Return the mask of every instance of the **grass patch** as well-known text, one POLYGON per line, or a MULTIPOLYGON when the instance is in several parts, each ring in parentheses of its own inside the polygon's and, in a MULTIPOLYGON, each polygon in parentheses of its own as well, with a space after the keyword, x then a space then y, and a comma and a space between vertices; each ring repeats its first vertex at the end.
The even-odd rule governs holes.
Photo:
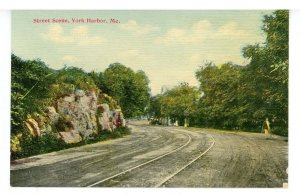
POLYGON ((120 128, 115 129, 112 131, 105 131, 107 130, 102 131, 99 135, 92 139, 86 140, 84 140, 78 143, 72 144, 67 144, 65 143, 61 140, 56 138, 55 134, 48 134, 44 135, 41 137, 27 137, 22 139, 21 142, 21 146, 22 150, 20 152, 16 153, 11 153, 11 160, 15 160, 18 159, 32 156, 40 154, 48 153, 65 149, 82 146, 84 145, 91 144, 107 140, 120 138, 131 133, 130 129, 127 127, 122 127, 120 128))
POLYGON ((202 130, 212 132, 226 133, 233 134, 239 133, 246 134, 258 133, 260 132, 250 131, 235 130, 229 129, 231 130, 223 129, 216 129, 212 128, 198 127, 193 127, 189 126, 191 127, 175 126, 178 128, 186 129, 194 131, 204 131, 202 130))
MULTIPOLYGON (((262 134, 264 133, 260 132, 252 130, 248 131, 238 130, 233 130, 217 129, 210 128, 194 127, 188 127, 178 126, 179 128, 186 129, 193 131, 203 131, 214 132, 230 134, 262 134)), ((271 134, 277 136, 279 136, 283 138, 283 141, 288 142, 288 136, 286 133, 285 135, 279 134, 275 132, 271 131, 271 134)))

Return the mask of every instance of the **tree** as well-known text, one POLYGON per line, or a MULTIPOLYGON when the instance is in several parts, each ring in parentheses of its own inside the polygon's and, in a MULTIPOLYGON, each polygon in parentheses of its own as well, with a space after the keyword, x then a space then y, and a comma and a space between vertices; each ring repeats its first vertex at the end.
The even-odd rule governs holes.
POLYGON ((208 63, 196 71, 196 76, 200 83, 200 89, 204 95, 200 100, 198 106, 197 124, 211 127, 224 128, 235 128, 253 130, 260 132, 262 123, 267 116, 271 120, 272 132, 283 135, 287 135, 288 115, 288 11, 280 10, 282 11, 276 11, 272 14, 264 17, 262 29, 266 36, 266 42, 262 44, 249 45, 242 49, 244 57, 249 59, 250 63, 244 67, 238 66, 228 63, 218 66, 208 63))
POLYGON ((199 99, 200 95, 196 87, 189 86, 189 83, 182 83, 167 91, 152 98, 151 104, 152 112, 156 118, 165 118, 173 120, 173 121, 178 120, 180 124, 184 124, 188 126, 190 120, 195 114, 197 103, 199 99))
POLYGON ((161 118, 162 118, 161 107, 160 100, 161 102, 161 96, 163 95, 159 94, 155 96, 152 96, 150 99, 149 105, 147 111, 148 116, 152 118, 156 118, 154 119, 158 120, 161 118))
POLYGON ((238 118, 241 113, 243 109, 240 105, 240 93, 241 87, 240 82, 241 72, 243 68, 241 66, 233 65, 232 63, 228 63, 217 66, 211 63, 207 63, 196 71, 196 77, 200 83, 200 90, 202 91, 203 95, 198 105, 198 117, 203 119, 197 121, 204 123, 199 125, 210 126, 220 128, 233 128, 238 126, 238 118))
POLYGON ((247 70, 244 76, 244 80, 247 82, 248 94, 252 94, 253 100, 248 104, 257 111, 253 111, 253 117, 257 120, 264 120, 265 117, 269 117, 273 126, 273 132, 277 130, 279 134, 287 134, 288 118, 288 39, 289 29, 288 31, 289 12, 285 10, 274 11, 273 15, 266 15, 264 18, 262 30, 266 33, 266 42, 262 45, 251 45, 244 48, 243 51, 245 57, 251 60, 249 65, 247 66, 247 70))
POLYGON ((140 116, 144 114, 145 108, 148 105, 150 97, 149 79, 143 71, 139 71, 135 72, 131 69, 119 63, 114 63, 109 66, 103 73, 99 74, 98 79, 98 83, 103 92, 111 96, 118 102, 122 109, 124 113, 125 117, 135 117, 140 116))

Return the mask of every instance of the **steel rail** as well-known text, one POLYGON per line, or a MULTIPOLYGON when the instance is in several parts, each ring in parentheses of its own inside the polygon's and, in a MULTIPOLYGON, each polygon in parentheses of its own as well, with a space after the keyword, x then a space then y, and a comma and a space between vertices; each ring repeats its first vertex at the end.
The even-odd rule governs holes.
POLYGON ((193 163, 204 155, 213 147, 215 143, 215 138, 214 140, 213 136, 209 135, 212 139, 213 141, 211 145, 203 152, 198 156, 192 160, 190 161, 185 165, 172 174, 167 177, 159 183, 156 185, 154 186, 156 187, 160 187, 176 175, 182 171, 193 163))
POLYGON ((92 187, 104 182, 110 180, 126 173, 143 166, 158 160, 162 158, 178 151, 186 146, 190 143, 192 138, 191 139, 190 135, 186 134, 188 137, 188 141, 184 144, 177 148, 171 151, 159 156, 152 159, 143 163, 128 169, 116 174, 101 180, 97 182, 91 184, 86 187, 92 187))

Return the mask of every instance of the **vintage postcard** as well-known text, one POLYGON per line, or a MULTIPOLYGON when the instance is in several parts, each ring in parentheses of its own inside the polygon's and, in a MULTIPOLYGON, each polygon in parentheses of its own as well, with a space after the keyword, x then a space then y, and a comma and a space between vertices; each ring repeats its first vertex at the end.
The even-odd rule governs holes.
POLYGON ((289 11, 285 10, 188 10, 166 11, 162 10, 134 11, 129 10, 61 11, 17 11, 12 11, 11 94, 10 183, 12 187, 107 187, 228 188, 288 188, 288 90, 289 50, 289 11))

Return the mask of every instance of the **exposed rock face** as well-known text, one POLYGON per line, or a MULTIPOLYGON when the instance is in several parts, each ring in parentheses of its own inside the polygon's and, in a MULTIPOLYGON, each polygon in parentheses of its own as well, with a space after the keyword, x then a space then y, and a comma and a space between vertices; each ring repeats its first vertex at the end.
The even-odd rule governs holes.
POLYGON ((110 111, 108 104, 102 104, 98 106, 98 109, 101 114, 102 115, 98 117, 99 124, 100 124, 103 130, 107 130, 111 131, 116 128, 123 127, 126 125, 125 122, 125 120, 122 113, 120 109, 116 110, 110 111))
POLYGON ((97 105, 98 98, 96 93, 94 91, 90 91, 76 90, 76 91, 58 99, 56 107, 57 109, 53 107, 47 107, 47 113, 49 120, 49 124, 56 127, 56 130, 59 131, 58 136, 66 143, 75 143, 79 142, 83 139, 91 139, 95 135, 103 130, 107 130, 111 131, 116 128, 125 126, 125 120, 122 113, 120 109, 118 110, 110 110, 109 105, 107 104, 103 104, 97 105))
POLYGON ((32 136, 37 137, 35 136, 40 136, 41 134, 41 132, 37 122, 34 119, 30 118, 26 120, 25 125, 28 131, 32 136))
POLYGON ((113 117, 113 124, 115 128, 123 127, 127 124, 125 124, 125 120, 123 116, 123 112, 122 114, 121 110, 116 110, 112 113, 113 117))
POLYGON ((45 135, 43 134, 48 134, 52 132, 52 130, 51 125, 45 124, 47 125, 42 125, 44 126, 40 127, 41 132, 41 136, 45 135))
POLYGON ((66 143, 70 144, 79 142, 83 139, 91 139, 103 130, 107 130, 112 131, 116 128, 125 126, 125 120, 120 109, 111 111, 108 104, 103 104, 97 105, 97 103, 101 98, 98 101, 98 97, 95 91, 89 91, 77 90, 73 93, 71 93, 62 97, 57 100, 56 107, 48 107, 46 111, 48 117, 38 118, 37 121, 31 118, 25 121, 25 125, 29 133, 33 136, 42 136, 53 131, 58 132, 58 138, 62 139, 66 143))
POLYGON ((57 123, 60 115, 57 113, 55 108, 53 107, 48 107, 46 111, 48 116, 50 120, 53 124, 57 123))
POLYGON ((68 132, 59 132, 60 137, 65 143, 70 144, 77 143, 81 141, 82 141, 82 139, 78 131, 73 131, 75 130, 68 132))
POLYGON ((102 129, 105 130, 107 130, 112 131, 113 127, 112 124, 112 120, 108 104, 102 104, 98 106, 99 111, 101 114, 98 118, 99 124, 100 124, 102 129))
POLYGON ((57 103, 57 113, 60 115, 64 115, 69 117, 74 130, 76 131, 80 131, 97 129, 96 113, 97 105, 97 97, 94 91, 86 93, 82 90, 78 90, 74 93, 76 94, 71 94, 62 98, 59 99, 57 103))
POLYGON ((82 138, 82 139, 86 139, 84 140, 88 139, 92 139, 94 134, 95 134, 95 131, 91 130, 79 130, 78 132, 82 138))

